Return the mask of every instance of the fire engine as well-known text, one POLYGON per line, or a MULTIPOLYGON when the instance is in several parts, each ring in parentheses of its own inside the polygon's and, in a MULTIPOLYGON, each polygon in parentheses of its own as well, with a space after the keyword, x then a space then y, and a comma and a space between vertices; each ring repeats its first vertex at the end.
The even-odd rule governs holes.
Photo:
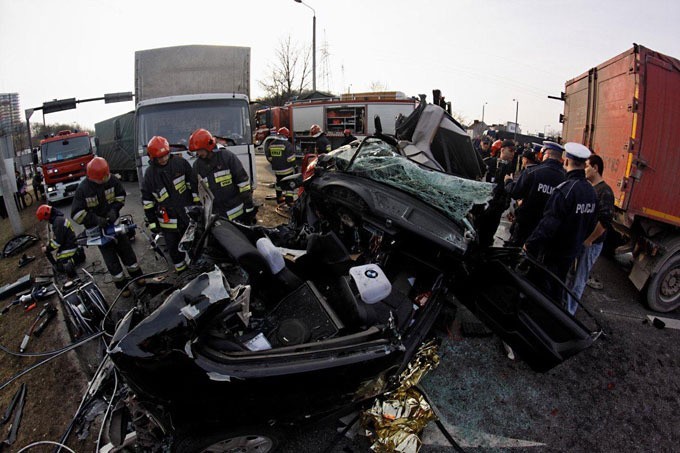
POLYGON ((94 150, 90 135, 86 132, 81 132, 66 130, 61 130, 56 135, 41 140, 40 145, 45 191, 48 202, 52 202, 72 197, 81 181, 86 175, 86 166, 94 156, 94 150))

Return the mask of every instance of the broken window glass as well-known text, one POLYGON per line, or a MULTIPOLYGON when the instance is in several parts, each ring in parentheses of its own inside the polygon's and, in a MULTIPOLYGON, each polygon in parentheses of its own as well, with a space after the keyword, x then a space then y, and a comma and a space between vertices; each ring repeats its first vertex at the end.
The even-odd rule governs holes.
POLYGON ((335 156, 337 168, 402 190, 416 197, 442 211, 455 221, 464 223, 466 215, 474 204, 484 204, 492 198, 493 184, 466 179, 440 172, 425 169, 396 152, 393 147, 379 139, 372 138, 364 141, 355 159, 350 162, 357 149, 348 147, 339 149, 335 156))

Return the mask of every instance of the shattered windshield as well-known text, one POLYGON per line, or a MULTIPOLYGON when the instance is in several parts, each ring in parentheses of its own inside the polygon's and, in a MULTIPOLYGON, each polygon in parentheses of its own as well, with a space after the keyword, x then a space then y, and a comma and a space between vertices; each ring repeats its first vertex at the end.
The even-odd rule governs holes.
POLYGON ((379 139, 369 138, 363 142, 357 155, 350 167, 350 162, 357 149, 348 146, 342 147, 335 151, 336 167, 340 170, 350 172, 399 189, 404 191, 439 209, 458 222, 465 222, 466 215, 474 204, 483 204, 490 200, 492 196, 493 185, 489 183, 470 180, 444 173, 424 169, 415 163, 397 153, 392 146, 379 139))

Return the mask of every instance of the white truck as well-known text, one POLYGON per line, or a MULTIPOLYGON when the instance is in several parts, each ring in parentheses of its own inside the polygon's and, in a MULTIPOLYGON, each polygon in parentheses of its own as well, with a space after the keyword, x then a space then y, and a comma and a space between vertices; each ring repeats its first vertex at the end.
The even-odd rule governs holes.
MULTIPOLYGON (((192 132, 200 128, 208 129, 213 135, 226 138, 228 149, 236 154, 250 176, 253 189, 256 184, 256 169, 249 112, 250 76, 250 47, 189 45, 135 51, 135 144, 137 168, 140 184, 148 164, 146 145, 152 136, 164 136, 171 144, 186 145, 192 132)), ((185 151, 182 155, 192 163, 195 156, 185 151)))

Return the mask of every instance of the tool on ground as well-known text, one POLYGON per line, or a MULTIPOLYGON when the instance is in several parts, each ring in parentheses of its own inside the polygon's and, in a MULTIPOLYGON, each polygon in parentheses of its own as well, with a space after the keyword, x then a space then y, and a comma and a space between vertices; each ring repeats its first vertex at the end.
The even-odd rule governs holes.
POLYGON ((24 352, 32 334, 34 334, 37 328, 38 323, 52 312, 56 312, 56 309, 47 302, 39 313, 36 318, 27 331, 21 343, 19 350, 20 354, 24 352))
POLYGON ((14 417, 12 420, 11 427, 9 431, 8 437, 1 443, 5 445, 11 445, 15 442, 21 419, 25 402, 26 390, 26 385, 24 382, 13 397, 0 422, 0 426, 7 423, 14 412, 14 417))
POLYGON ((52 284, 34 287, 31 291, 24 294, 20 294, 19 297, 11 302, 0 311, 0 315, 6 314, 10 309, 12 307, 23 303, 25 311, 29 311, 36 307, 37 302, 44 300, 55 294, 56 290, 52 284))

